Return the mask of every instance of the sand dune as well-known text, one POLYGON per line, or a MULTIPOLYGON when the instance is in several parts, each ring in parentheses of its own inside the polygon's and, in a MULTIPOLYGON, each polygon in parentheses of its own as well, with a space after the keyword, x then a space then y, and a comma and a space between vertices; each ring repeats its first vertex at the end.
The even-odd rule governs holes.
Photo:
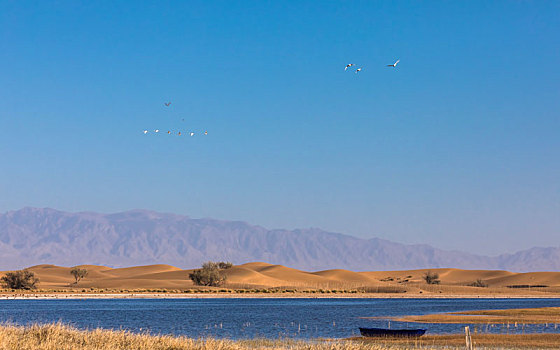
POLYGON ((289 282, 312 283, 318 283, 325 282, 323 277, 316 276, 311 273, 302 271, 295 269, 290 268, 280 265, 273 265, 266 267, 259 269, 259 273, 272 278, 283 281, 289 282))
MULTIPOLYGON (((316 289, 323 288, 353 289, 364 288, 370 290, 414 293, 477 294, 508 293, 556 293, 560 291, 560 272, 513 273, 508 271, 446 269, 356 272, 340 269, 311 272, 303 271, 280 265, 275 265, 262 262, 256 262, 235 266, 225 271, 228 278, 225 287, 236 288, 288 287, 316 289), (423 280, 423 275, 429 271, 438 274, 441 281, 441 285, 427 285, 423 280), (489 288, 468 287, 468 285, 479 279, 488 284, 489 288), (530 286, 534 288, 523 288, 530 286)), ((70 272, 71 268, 52 265, 38 265, 28 268, 40 278, 39 288, 47 289, 86 288, 135 289, 189 289, 196 288, 187 276, 193 270, 184 270, 173 266, 160 264, 122 268, 112 268, 104 266, 88 265, 79 266, 88 270, 88 276, 76 285, 70 272)))
POLYGON ((274 287, 282 285, 284 281, 280 280, 274 278, 263 274, 250 268, 243 266, 238 266, 231 269, 227 272, 228 278, 228 283, 249 284, 263 286, 269 286, 274 287))
POLYGON ((351 271, 339 269, 335 269, 333 270, 326 270, 312 273, 312 274, 331 280, 336 281, 340 281, 356 283, 362 283, 366 285, 369 284, 378 284, 380 281, 363 274, 351 271))
POLYGON ((558 286, 560 283, 559 278, 560 272, 533 272, 531 273, 521 273, 513 274, 506 276, 489 279, 488 283, 495 286, 522 285, 539 285, 558 286))
POLYGON ((140 275, 165 272, 170 271, 182 271, 182 269, 169 265, 160 264, 158 265, 136 266, 134 267, 121 268, 111 269, 110 274, 114 276, 129 276, 140 275))

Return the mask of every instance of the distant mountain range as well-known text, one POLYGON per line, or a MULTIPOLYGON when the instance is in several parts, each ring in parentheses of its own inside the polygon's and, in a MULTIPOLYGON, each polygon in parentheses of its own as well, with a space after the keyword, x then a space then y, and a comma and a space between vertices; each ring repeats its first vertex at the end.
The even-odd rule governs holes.
POLYGON ((185 216, 142 210, 135 210, 113 214, 102 214, 89 212, 71 213, 51 209, 25 208, 0 215, 0 270, 15 269, 44 263, 71 266, 81 264, 96 264, 116 267, 153 264, 168 264, 184 268, 195 267, 208 260, 228 260, 237 264, 260 261, 313 271, 337 268, 362 271, 449 267, 467 269, 497 269, 521 272, 534 271, 560 271, 560 248, 556 247, 528 249, 520 252, 492 257, 437 249, 428 245, 413 245, 401 244, 377 238, 365 239, 314 229, 288 230, 270 230, 238 221, 225 221, 210 219, 193 219, 185 216))

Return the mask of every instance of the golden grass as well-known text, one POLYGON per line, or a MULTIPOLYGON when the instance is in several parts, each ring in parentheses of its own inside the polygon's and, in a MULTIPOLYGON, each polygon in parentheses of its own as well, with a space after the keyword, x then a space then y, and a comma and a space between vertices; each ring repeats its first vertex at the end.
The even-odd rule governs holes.
MULTIPOLYGON (((560 346, 560 334, 552 334, 473 334, 472 337, 474 348, 479 349, 491 349, 495 348, 504 349, 558 349, 560 346)), ((451 335, 430 335, 417 338, 397 338, 385 339, 361 338, 354 338, 350 339, 357 344, 374 344, 384 346, 402 346, 406 348, 441 347, 448 349, 465 349, 465 336, 461 334, 455 334, 451 335)))
POLYGON ((37 350, 96 350, 100 349, 113 350, 135 349, 140 350, 204 350, 219 350, 226 349, 239 350, 254 349, 333 350, 361 350, 408 349, 408 347, 360 343, 341 340, 331 341, 326 340, 309 342, 305 341, 286 339, 273 340, 263 339, 232 341, 211 338, 201 339, 194 339, 185 337, 157 336, 146 334, 135 334, 125 331, 116 331, 96 329, 89 331, 83 331, 61 324, 52 324, 48 325, 35 325, 26 327, 0 326, 0 349, 37 350))
POLYGON ((396 321, 430 323, 458 323, 485 324, 489 323, 494 324, 560 324, 560 307, 544 307, 542 308, 508 309, 500 310, 480 310, 439 314, 419 315, 413 315, 395 318, 396 321))
MULTIPOLYGON (((100 349, 115 350, 133 349, 142 350, 217 350, 280 349, 303 350, 384 350, 431 349, 464 349, 464 336, 460 335, 429 336, 411 339, 386 339, 360 338, 329 340, 314 340, 308 341, 288 339, 223 340, 214 338, 196 339, 182 337, 142 334, 136 334, 126 331, 117 331, 97 329, 86 331, 78 330, 72 327, 60 324, 48 324, 23 327, 6 325, 0 327, 0 349, 35 350, 96 350, 100 349)), ((481 334, 472 337, 477 349, 542 349, 557 348, 560 343, 560 334, 499 335, 481 334)))

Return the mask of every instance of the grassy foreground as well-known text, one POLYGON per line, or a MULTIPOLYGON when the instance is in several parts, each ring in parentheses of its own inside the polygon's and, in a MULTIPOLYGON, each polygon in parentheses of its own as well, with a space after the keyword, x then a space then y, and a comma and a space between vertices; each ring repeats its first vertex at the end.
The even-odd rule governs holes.
POLYGON ((373 344, 366 344, 350 342, 342 340, 309 342, 286 339, 274 340, 263 339, 235 341, 209 338, 205 339, 194 339, 185 337, 157 336, 146 334, 135 334, 125 331, 116 331, 97 329, 89 331, 81 331, 65 325, 56 324, 36 325, 26 327, 0 326, 0 349, 35 350, 96 350, 100 349, 113 350, 135 349, 140 350, 225 350, 267 349, 320 350, 326 349, 339 350, 355 350, 368 349, 372 350, 395 349, 410 349, 402 346, 390 347, 373 344))
MULTIPOLYGON (((224 340, 210 338, 204 339, 194 339, 185 337, 157 336, 146 334, 135 334, 125 331, 116 331, 97 329, 89 331, 83 331, 61 324, 52 324, 21 327, 5 325, 0 327, 0 349, 35 350, 64 350, 68 349, 85 350, 101 349, 114 350, 132 349, 145 350, 221 350, 230 349, 235 350, 258 349, 325 350, 379 350, 392 349, 396 350, 415 349, 464 349, 464 335, 431 336, 414 339, 370 339, 360 338, 333 340, 322 340, 304 341, 287 339, 224 340)), ((560 334, 534 335, 493 335, 485 334, 473 339, 476 349, 544 349, 557 348, 560 343, 560 334)))

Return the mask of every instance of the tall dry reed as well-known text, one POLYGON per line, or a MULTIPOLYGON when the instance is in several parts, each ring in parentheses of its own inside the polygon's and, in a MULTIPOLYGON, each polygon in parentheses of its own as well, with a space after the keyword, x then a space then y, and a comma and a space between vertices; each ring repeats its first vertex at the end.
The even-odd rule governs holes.
MULTIPOLYGON (((255 349, 326 350, 383 350, 446 349, 453 350, 464 349, 463 336, 434 336, 417 339, 365 339, 361 338, 341 340, 313 340, 309 341, 286 339, 223 340, 213 338, 197 339, 161 335, 137 334, 126 331, 117 331, 97 329, 85 331, 61 324, 48 324, 23 327, 7 325, 0 326, 0 349, 5 350, 118 350, 130 349, 141 350, 241 350, 255 349)), ((560 338, 540 335, 532 337, 518 335, 506 338, 499 335, 493 335, 479 338, 480 342, 476 345, 476 349, 527 349, 550 348, 557 345, 560 338)), ((473 337, 473 341, 477 344, 477 338, 473 337)))

